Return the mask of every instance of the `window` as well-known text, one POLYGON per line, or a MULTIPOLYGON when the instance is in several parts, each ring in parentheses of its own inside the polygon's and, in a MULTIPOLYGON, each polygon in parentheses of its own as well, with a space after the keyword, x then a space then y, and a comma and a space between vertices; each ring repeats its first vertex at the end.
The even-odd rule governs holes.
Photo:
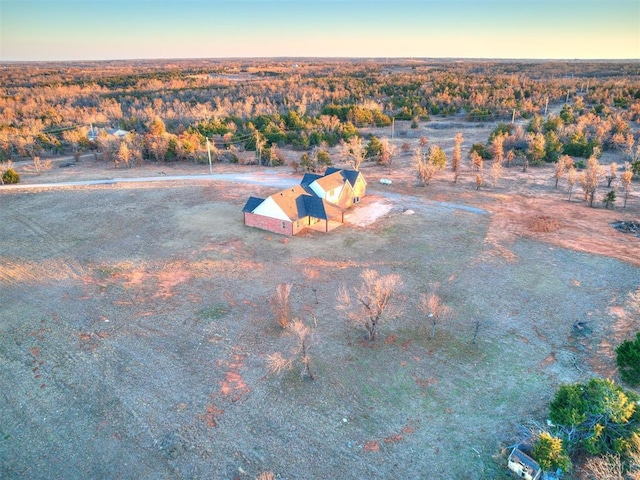
POLYGON ((282 224, 282 228, 285 229, 286 229, 286 222, 283 221, 282 224))

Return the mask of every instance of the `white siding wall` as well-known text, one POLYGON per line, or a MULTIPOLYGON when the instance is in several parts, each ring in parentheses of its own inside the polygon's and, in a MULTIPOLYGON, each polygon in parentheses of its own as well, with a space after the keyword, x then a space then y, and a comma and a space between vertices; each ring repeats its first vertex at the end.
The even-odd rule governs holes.
POLYGON ((284 212, 270 196, 257 207, 252 212, 256 214, 279 219, 285 221, 291 221, 284 212))
POLYGON ((314 181, 309 186, 315 193, 317 196, 324 199, 326 195, 326 193, 323 188, 314 181))

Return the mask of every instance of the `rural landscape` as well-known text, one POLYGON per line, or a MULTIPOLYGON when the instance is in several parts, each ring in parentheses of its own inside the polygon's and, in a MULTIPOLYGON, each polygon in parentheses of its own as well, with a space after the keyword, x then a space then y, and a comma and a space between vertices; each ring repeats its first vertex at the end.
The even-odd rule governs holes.
POLYGON ((249 58, 0 63, 0 477, 10 479, 138 478, 169 479, 470 479, 553 478, 592 480, 640 479, 640 66, 637 61, 249 58), (332 173, 359 185, 346 208, 322 198, 324 220, 307 228, 294 216, 286 235, 284 217, 275 217, 275 231, 245 224, 260 200, 290 190, 307 196, 313 183, 332 173), (511 466, 514 449, 533 464, 511 466))

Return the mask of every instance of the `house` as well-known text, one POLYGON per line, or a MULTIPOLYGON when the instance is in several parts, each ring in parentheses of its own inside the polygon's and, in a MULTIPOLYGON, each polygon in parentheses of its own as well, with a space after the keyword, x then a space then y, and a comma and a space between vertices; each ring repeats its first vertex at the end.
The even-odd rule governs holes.
POLYGON ((250 197, 243 208, 244 220, 245 225, 252 226, 276 233, 292 236, 307 228, 321 229, 328 232, 331 227, 341 224, 344 220, 344 212, 363 197, 366 193, 366 182, 360 172, 333 168, 327 170, 324 175, 313 174, 309 173, 304 175, 299 185, 281 191, 271 195, 265 199, 250 197))
POLYGON ((523 478, 527 480, 539 480, 542 474, 542 470, 538 463, 532 458, 516 447, 512 451, 508 458, 508 468, 516 474, 519 478, 523 478))
POLYGON ((87 137, 89 141, 94 142, 102 135, 110 136, 120 138, 124 138, 129 132, 120 129, 106 128, 102 128, 94 127, 92 124, 88 133, 87 132, 87 137))

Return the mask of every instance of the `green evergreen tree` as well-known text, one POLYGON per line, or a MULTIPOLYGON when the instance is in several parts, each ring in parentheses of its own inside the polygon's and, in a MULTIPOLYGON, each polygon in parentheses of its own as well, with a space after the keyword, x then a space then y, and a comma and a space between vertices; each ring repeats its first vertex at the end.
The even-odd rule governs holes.
POLYGON ((637 332, 635 340, 626 340, 616 348, 617 362, 622 380, 631 385, 640 385, 640 332, 637 332))

